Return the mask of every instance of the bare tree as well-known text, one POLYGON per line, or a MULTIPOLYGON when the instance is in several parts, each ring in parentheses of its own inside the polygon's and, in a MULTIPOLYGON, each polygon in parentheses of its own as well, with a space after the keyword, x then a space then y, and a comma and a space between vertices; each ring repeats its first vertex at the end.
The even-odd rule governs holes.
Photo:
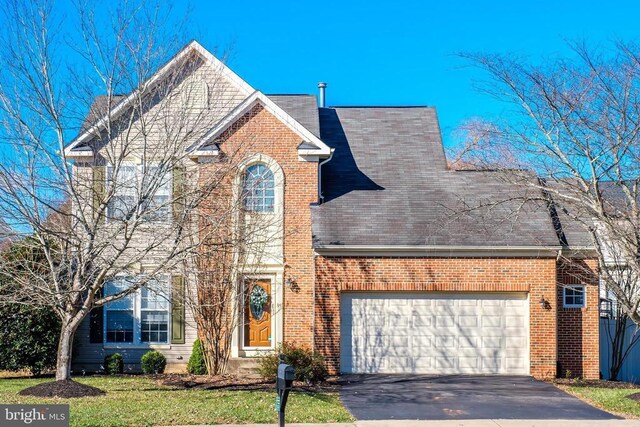
POLYGON ((583 252, 591 248, 598 260, 601 280, 611 291, 622 310, 636 325, 640 325, 640 293, 637 288, 640 275, 640 193, 640 49, 634 43, 619 43, 607 50, 590 49, 585 43, 571 44, 573 55, 535 65, 515 55, 461 54, 466 61, 484 71, 489 78, 479 85, 479 89, 512 107, 499 120, 475 120, 463 128, 466 139, 458 151, 462 164, 500 171, 503 179, 530 189, 528 196, 547 202, 553 217, 560 243, 573 250, 566 262, 585 254, 594 257, 593 253, 583 252), (620 280, 619 271, 624 271, 626 279, 620 280))
POLYGON ((264 289, 271 286, 271 280, 264 281, 265 266, 280 267, 283 263, 283 245, 285 236, 299 232, 294 215, 290 212, 291 223, 284 227, 284 206, 281 202, 284 195, 284 176, 275 162, 261 153, 257 148, 258 140, 255 135, 261 135, 261 124, 246 118, 239 121, 217 141, 224 155, 220 161, 202 166, 200 173, 201 178, 206 180, 209 175, 224 177, 223 181, 208 193, 206 200, 201 203, 197 218, 200 230, 198 250, 191 259, 192 264, 190 281, 195 284, 187 294, 185 303, 192 311, 201 341, 208 371, 212 375, 225 373, 231 353, 233 333, 241 330, 237 339, 247 339, 243 335, 251 319, 263 320, 263 316, 272 317, 280 310, 279 303, 275 299, 275 289, 264 289))
POLYGON ((23 243, 44 254, 44 262, 0 265, 0 274, 13 286, 0 290, 0 303, 15 303, 51 307, 61 319, 56 372, 56 381, 70 378, 73 335, 91 310, 128 296, 146 285, 161 293, 158 283, 187 264, 198 247, 200 228, 194 219, 203 200, 223 182, 234 168, 223 167, 199 181, 197 167, 189 158, 189 148, 233 106, 222 76, 213 68, 198 80, 194 76, 205 71, 203 58, 188 48, 163 65, 169 54, 178 51, 180 27, 164 25, 172 14, 159 2, 119 2, 114 6, 77 2, 72 16, 63 17, 76 25, 72 32, 65 32, 61 17, 51 1, 8 0, 5 4, 0 55, 0 216, 9 224, 23 243), (103 285, 117 279, 119 284, 106 292, 103 285), (98 93, 102 96, 89 105, 98 93), (81 121, 88 109, 89 117, 81 121))
MULTIPOLYGON (((251 304, 255 307, 250 315, 260 317, 267 313, 272 317, 277 309, 272 290, 261 288, 266 292, 253 292, 255 301, 251 300, 253 290, 261 286, 258 276, 262 267, 277 249, 283 237, 283 225, 280 217, 247 211, 242 200, 227 203, 231 212, 221 224, 220 216, 206 215, 198 252, 194 258, 197 272, 194 278, 195 287, 191 296, 186 302, 194 314, 205 357, 205 361, 209 374, 213 375, 225 373, 231 352, 232 335, 239 325, 244 328, 249 320, 251 304), (216 217, 215 224, 210 220, 216 217)), ((207 212, 211 205, 201 211, 207 212)), ((215 206, 216 212, 221 208, 215 206)))

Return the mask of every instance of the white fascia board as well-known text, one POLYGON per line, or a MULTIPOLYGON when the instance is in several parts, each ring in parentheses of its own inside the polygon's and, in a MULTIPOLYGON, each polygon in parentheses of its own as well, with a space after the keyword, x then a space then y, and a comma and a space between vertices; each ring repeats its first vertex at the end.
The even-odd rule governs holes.
POLYGON ((567 258, 592 258, 598 256, 596 249, 593 247, 583 246, 585 247, 575 247, 563 248, 560 253, 560 256, 567 258))
POLYGON ((259 103, 266 109, 305 141, 316 145, 319 149, 299 149, 298 154, 302 157, 312 156, 319 157, 326 157, 330 155, 331 149, 317 137, 308 130, 260 91, 256 91, 235 108, 210 131, 202 138, 196 149, 210 142, 220 135, 258 103, 259 103))
POLYGON ((94 156, 93 150, 70 151, 68 153, 65 149, 65 157, 71 159, 82 159, 93 158, 94 156))
MULTIPOLYGON (((252 87, 201 45, 197 41, 193 40, 157 71, 144 83, 143 87, 150 88, 168 72, 174 65, 178 63, 192 52, 196 52, 211 66, 218 72, 226 77, 246 96, 255 91, 252 87)), ((72 158, 75 157, 75 153, 71 153, 73 149, 91 137, 99 135, 100 128, 104 126, 108 120, 112 120, 124 111, 136 98, 140 94, 140 90, 135 90, 122 101, 121 101, 103 118, 73 141, 65 149, 65 155, 72 158)))
POLYGON ((197 150, 190 153, 189 156, 192 159, 197 161, 216 157, 220 154, 218 149, 211 149, 209 150, 197 150))
POLYGON ((499 257, 503 258, 514 257, 556 257, 562 246, 445 246, 405 245, 319 245, 313 248, 317 255, 336 256, 389 256, 396 257, 400 256, 415 257, 499 257))

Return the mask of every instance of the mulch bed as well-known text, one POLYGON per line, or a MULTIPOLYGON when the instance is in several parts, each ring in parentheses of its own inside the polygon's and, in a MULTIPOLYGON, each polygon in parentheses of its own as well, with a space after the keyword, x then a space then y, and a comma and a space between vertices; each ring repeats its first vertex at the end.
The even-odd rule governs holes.
POLYGON ((19 395, 28 396, 44 397, 48 398, 52 397, 69 398, 73 398, 95 396, 100 396, 105 394, 105 392, 95 387, 81 384, 71 380, 61 380, 63 381, 58 381, 42 383, 25 389, 19 392, 19 395))
POLYGON ((634 393, 625 397, 627 397, 627 398, 635 401, 640 402, 640 393, 634 393))
MULTIPOLYGON (((241 377, 229 375, 211 376, 203 376, 180 374, 165 374, 155 376, 158 384, 181 389, 191 389, 214 390, 222 389, 227 390, 236 390, 275 391, 275 381, 259 378, 241 377)), ((311 385, 295 381, 293 391, 312 392, 327 392, 336 391, 340 388, 336 379, 331 378, 324 383, 311 385)))
POLYGON ((560 379, 560 378, 553 381, 555 384, 568 386, 585 387, 603 388, 612 389, 629 389, 638 388, 637 384, 630 383, 618 381, 594 380, 572 379, 560 379))

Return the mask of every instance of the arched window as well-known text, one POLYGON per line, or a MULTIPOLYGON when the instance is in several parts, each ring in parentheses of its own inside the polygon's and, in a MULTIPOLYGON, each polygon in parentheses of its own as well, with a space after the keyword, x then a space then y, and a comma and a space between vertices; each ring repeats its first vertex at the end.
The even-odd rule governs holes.
POLYGON ((257 163, 246 168, 244 176, 243 187, 243 196, 245 209, 254 212, 274 212, 274 176, 270 169, 263 163, 257 163))

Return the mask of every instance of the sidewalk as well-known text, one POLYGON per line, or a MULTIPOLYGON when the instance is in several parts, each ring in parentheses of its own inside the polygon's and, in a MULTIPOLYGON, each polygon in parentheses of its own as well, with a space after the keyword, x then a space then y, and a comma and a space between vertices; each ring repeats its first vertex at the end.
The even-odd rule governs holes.
MULTIPOLYGON (((585 420, 504 420, 497 419, 493 420, 431 420, 427 421, 417 420, 391 420, 357 421, 353 423, 319 424, 285 424, 289 427, 640 427, 640 420, 599 420, 595 421, 585 420)), ((225 425, 225 427, 276 427, 276 424, 245 424, 243 425, 225 425)), ((188 426, 191 427, 210 427, 208 426, 188 426)))

